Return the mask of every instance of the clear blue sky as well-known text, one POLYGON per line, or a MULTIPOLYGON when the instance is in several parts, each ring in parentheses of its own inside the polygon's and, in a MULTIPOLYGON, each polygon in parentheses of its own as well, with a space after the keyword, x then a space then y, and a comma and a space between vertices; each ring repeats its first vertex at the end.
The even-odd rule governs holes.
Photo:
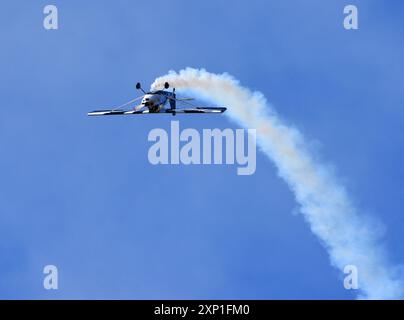
MULTIPOLYGON (((403 150, 404 92, 403 4, 396 1, 289 0, 265 1, 52 1, 59 8, 59 31, 47 31, 42 26, 44 1, 6 1, 1 3, 0 98, 0 298, 120 298, 143 299, 210 298, 247 298, 268 299, 291 298, 352 299, 357 295, 342 288, 342 273, 330 266, 328 256, 299 213, 291 192, 277 174, 273 164, 262 154, 258 154, 256 175, 240 177, 233 166, 151 166, 147 158, 149 131, 155 127, 168 128, 171 117, 141 117, 87 118, 87 111, 124 102, 135 96, 135 83, 140 80, 147 86, 159 75, 186 67, 203 67, 212 72, 229 72, 249 88, 262 91, 286 121, 297 126, 315 146, 323 159, 332 164, 361 212, 384 222, 386 246, 393 262, 404 263, 402 203, 404 194, 403 150), (343 6, 355 3, 359 9, 359 31, 347 31, 342 28, 343 6), (59 269, 59 291, 47 291, 42 288, 43 266, 54 263, 59 269)), ((178 117, 181 127, 210 128, 235 127, 224 116, 210 117, 178 117)))

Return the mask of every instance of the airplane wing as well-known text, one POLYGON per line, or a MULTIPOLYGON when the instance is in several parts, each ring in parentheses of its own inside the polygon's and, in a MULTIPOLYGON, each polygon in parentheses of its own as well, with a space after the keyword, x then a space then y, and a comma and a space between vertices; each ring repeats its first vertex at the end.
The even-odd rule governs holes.
POLYGON ((139 111, 133 110, 96 110, 98 111, 93 111, 88 113, 88 116, 98 116, 117 115, 125 115, 144 114, 148 114, 149 112, 149 110, 137 110, 139 111))
POLYGON ((225 107, 198 107, 193 104, 188 102, 188 101, 195 100, 194 98, 174 98, 168 97, 168 99, 178 101, 176 102, 181 102, 185 104, 192 106, 188 108, 183 108, 167 109, 166 112, 174 114, 174 115, 178 113, 222 113, 226 111, 228 109, 225 107))
POLYGON ((182 102, 180 101, 191 101, 196 99, 194 98, 175 98, 174 100, 182 102))
POLYGON ((226 111, 228 109, 225 107, 193 107, 195 108, 175 109, 167 109, 166 112, 169 113, 176 113, 174 114, 183 113, 222 113, 226 111))
MULTIPOLYGON (((125 114, 129 111, 129 114, 133 114, 133 110, 139 111, 141 111, 137 109, 142 106, 140 105, 137 106, 132 109, 127 110, 123 110, 122 108, 129 105, 138 100, 139 100, 145 96, 143 95, 142 95, 127 102, 123 104, 112 109, 104 110, 99 110, 93 111, 88 113, 88 116, 93 116, 112 115, 121 115, 125 114)), ((142 112, 137 112, 140 113, 144 113, 142 112)))
MULTIPOLYGON (((166 109, 156 113, 157 114, 166 113, 175 114, 198 113, 222 113, 228 109, 224 107, 193 107, 195 108, 177 109, 166 109)), ((116 110, 100 110, 89 112, 87 116, 98 116, 119 115, 130 115, 151 114, 155 114, 148 111, 148 109, 134 110, 120 110, 114 109, 116 110)))

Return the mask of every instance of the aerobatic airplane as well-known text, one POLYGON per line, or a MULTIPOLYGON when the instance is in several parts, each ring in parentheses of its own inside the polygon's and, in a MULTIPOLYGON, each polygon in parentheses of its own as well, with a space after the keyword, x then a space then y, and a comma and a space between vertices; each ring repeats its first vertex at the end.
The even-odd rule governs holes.
POLYGON ((169 87, 169 83, 165 81, 164 89, 147 92, 144 91, 140 83, 136 83, 136 89, 140 90, 145 94, 113 109, 105 110, 99 110, 88 113, 88 116, 122 115, 154 114, 170 114, 175 115, 178 113, 222 113, 228 109, 225 107, 198 107, 187 101, 194 100, 193 98, 177 98, 174 87, 172 92, 166 91, 169 87), (129 105, 142 98, 140 105, 135 106, 128 109, 121 109, 129 105), (177 108, 177 102, 181 102, 190 106, 185 108, 177 108))

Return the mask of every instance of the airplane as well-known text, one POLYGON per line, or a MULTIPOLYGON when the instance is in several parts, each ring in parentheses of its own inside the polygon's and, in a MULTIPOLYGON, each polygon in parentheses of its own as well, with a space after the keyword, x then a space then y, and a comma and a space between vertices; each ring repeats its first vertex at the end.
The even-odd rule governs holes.
POLYGON ((194 100, 193 98, 177 98, 174 87, 172 92, 166 91, 169 87, 169 83, 165 81, 164 89, 147 92, 142 88, 140 83, 136 83, 136 89, 142 91, 143 95, 113 109, 92 111, 88 113, 88 116, 126 115, 155 114, 171 114, 174 116, 179 113, 187 114, 188 113, 222 113, 226 111, 227 107, 197 107, 187 101, 194 100), (122 108, 131 104, 140 99, 142 99, 140 104, 129 109, 122 109, 122 108), (190 107, 184 108, 177 108, 177 102, 181 102, 190 105, 190 107))

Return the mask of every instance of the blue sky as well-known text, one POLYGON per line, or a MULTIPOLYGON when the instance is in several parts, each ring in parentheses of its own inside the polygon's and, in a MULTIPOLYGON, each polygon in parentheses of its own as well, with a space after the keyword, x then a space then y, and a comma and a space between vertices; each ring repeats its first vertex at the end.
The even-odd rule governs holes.
MULTIPOLYGON (((343 288, 341 273, 330 266, 327 254, 297 210, 293 195, 277 174, 273 165, 263 154, 258 154, 256 174, 249 176, 236 176, 236 166, 152 166, 147 159, 149 131, 154 128, 168 128, 172 117, 88 118, 86 112, 102 107, 120 104, 137 95, 134 86, 138 80, 148 86, 157 76, 186 67, 203 67, 212 72, 229 72, 250 89, 262 91, 284 120, 298 127, 311 142, 321 158, 332 165, 362 214, 376 217, 384 223, 386 248, 395 264, 404 263, 402 204, 404 192, 402 159, 404 143, 402 131, 404 94, 402 76, 404 67, 402 37, 404 3, 375 1, 167 1, 52 1, 59 8, 59 30, 47 31, 42 26, 44 1, 7 1, 1 3, 0 97, 0 298, 159 299, 207 298, 302 299, 354 299, 356 294, 343 288), (343 6, 356 3, 359 10, 359 31, 346 31, 342 26, 343 6), (42 287, 44 265, 55 264, 59 270, 59 291, 47 291, 42 287)), ((177 117, 182 128, 237 128, 225 117, 177 117)))

